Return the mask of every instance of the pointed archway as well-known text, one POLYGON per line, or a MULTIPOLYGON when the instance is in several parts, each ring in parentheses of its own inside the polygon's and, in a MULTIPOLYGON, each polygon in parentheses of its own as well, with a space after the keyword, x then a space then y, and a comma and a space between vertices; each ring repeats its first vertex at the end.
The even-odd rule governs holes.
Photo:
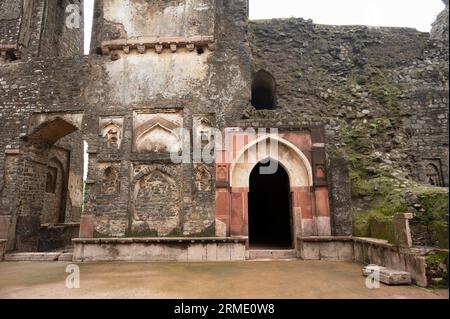
POLYGON ((250 248, 255 249, 293 249, 293 228, 289 176, 285 169, 278 162, 276 174, 264 174, 264 170, 260 169, 265 165, 261 162, 256 165, 250 175, 248 200, 249 214, 249 240, 250 248))

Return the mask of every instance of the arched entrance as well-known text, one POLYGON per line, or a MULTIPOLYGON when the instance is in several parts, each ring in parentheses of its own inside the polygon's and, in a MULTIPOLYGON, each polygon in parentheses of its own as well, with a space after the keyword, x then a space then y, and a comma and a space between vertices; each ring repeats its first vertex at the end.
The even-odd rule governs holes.
POLYGON ((83 139, 80 130, 82 119, 82 114, 41 113, 30 116, 28 134, 21 139, 20 151, 21 155, 18 176, 20 185, 25 185, 18 192, 17 196, 19 204, 16 214, 16 226, 14 250, 21 252, 48 251, 70 246, 72 238, 76 237, 79 232, 79 215, 81 211, 82 190, 83 166, 83 139))
POLYGON ((289 177, 287 172, 282 166, 278 164, 278 171, 274 174, 264 174, 261 170, 263 163, 259 163, 255 167, 250 175, 248 200, 249 214, 249 240, 250 248, 259 249, 289 249, 293 248, 293 241, 292 230, 293 224, 292 220, 291 201, 289 177))

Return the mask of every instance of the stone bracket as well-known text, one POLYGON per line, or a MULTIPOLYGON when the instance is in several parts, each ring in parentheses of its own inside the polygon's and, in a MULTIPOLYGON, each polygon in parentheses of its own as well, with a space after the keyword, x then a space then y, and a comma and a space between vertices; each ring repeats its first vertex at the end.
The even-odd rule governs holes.
POLYGON ((147 49, 155 50, 158 54, 163 52, 164 49, 170 49, 171 52, 175 53, 178 49, 183 47, 188 49, 189 51, 193 51, 197 48, 207 48, 211 51, 215 51, 215 40, 213 36, 196 36, 192 37, 140 37, 132 39, 121 39, 105 41, 101 42, 101 48, 103 55, 108 55, 114 50, 121 50, 128 55, 132 49, 136 49, 140 54, 144 54, 147 49))

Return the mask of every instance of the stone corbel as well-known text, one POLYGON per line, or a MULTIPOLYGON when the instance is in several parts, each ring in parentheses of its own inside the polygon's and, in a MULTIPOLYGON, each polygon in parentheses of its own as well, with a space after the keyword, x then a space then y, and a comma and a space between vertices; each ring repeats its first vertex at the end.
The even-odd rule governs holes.
POLYGON ((139 44, 138 46, 137 44, 137 49, 140 54, 144 54, 146 51, 146 46, 143 44, 139 44))
POLYGON ((195 50, 195 45, 193 43, 189 43, 185 45, 187 46, 186 47, 188 50, 189 51, 191 52, 195 50))
POLYGON ((191 37, 141 37, 130 39, 119 39, 103 41, 101 45, 103 55, 109 55, 112 50, 123 50, 127 54, 133 49, 137 49, 140 54, 145 53, 147 48, 154 48, 157 53, 161 53, 165 48, 170 48, 173 53, 177 52, 178 48, 185 47, 190 51, 194 51, 196 47, 203 48, 207 48, 211 51, 215 51, 216 47, 214 36, 195 36, 191 37))
POLYGON ((211 51, 215 51, 216 49, 216 43, 214 42, 210 43, 208 43, 208 49, 211 51))
POLYGON ((161 54, 163 50, 164 47, 163 44, 159 43, 160 44, 156 44, 155 47, 155 51, 159 54, 161 54))

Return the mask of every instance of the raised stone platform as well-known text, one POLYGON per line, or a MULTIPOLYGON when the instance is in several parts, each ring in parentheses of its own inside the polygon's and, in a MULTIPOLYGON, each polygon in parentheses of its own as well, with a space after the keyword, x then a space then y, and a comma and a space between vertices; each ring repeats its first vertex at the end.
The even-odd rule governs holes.
POLYGON ((52 261, 71 262, 73 259, 73 254, 70 252, 29 252, 27 253, 10 253, 5 255, 4 258, 5 261, 14 262, 20 262, 24 261, 33 262, 52 262, 52 261))
POLYGON ((58 261, 59 257, 60 257, 61 253, 56 252, 53 252, 49 253, 16 253, 6 254, 5 257, 5 261, 26 261, 41 262, 58 261))
POLYGON ((306 260, 325 260, 348 261, 354 261, 353 238, 351 237, 338 237, 328 236, 326 237, 308 237, 298 238, 298 242, 299 258, 306 260))
POLYGON ((116 238, 84 239, 73 239, 74 249, 74 261, 78 262, 101 261, 166 261, 191 262, 242 261, 246 259, 246 237, 231 238, 116 238))
POLYGON ((281 260, 296 259, 297 255, 296 250, 258 250, 254 249, 256 250, 248 250, 247 253, 247 259, 250 260, 268 260, 266 259, 275 260, 281 260))

